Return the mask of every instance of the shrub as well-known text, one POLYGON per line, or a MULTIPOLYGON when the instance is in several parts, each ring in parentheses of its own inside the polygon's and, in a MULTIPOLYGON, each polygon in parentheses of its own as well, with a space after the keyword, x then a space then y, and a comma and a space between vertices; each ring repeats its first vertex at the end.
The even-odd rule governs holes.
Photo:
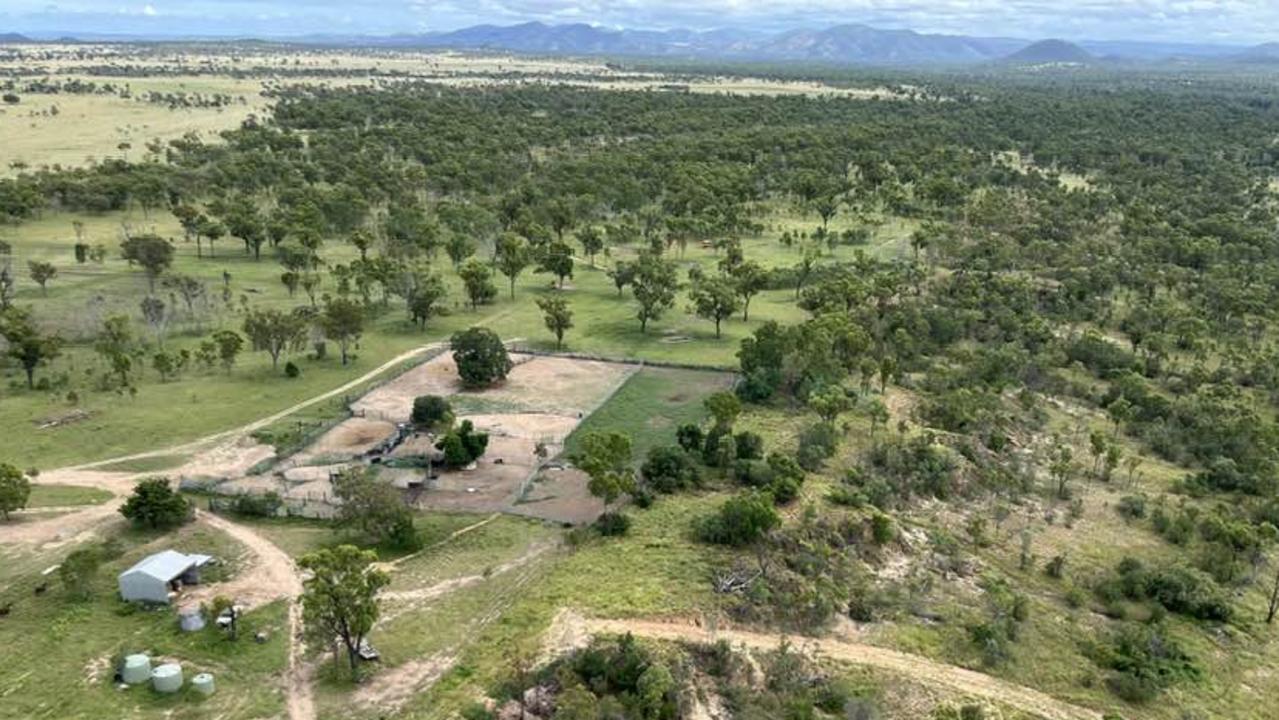
POLYGON ((647 486, 656 492, 671 493, 697 487, 701 481, 699 469, 695 460, 684 450, 675 446, 660 446, 651 449, 640 469, 641 476, 647 486))
POLYGON ((677 429, 676 438, 678 445, 687 452, 692 453, 698 452, 703 448, 705 441, 705 434, 698 425, 689 423, 682 425, 677 429))
POLYGON ((626 515, 616 512, 605 512, 595 521, 594 526, 599 533, 604 536, 621 536, 627 533, 631 525, 631 519, 626 515))
POLYGON ((461 717, 465 720, 493 720, 496 716, 484 704, 477 702, 472 702, 461 711, 461 717))
POLYGON ((703 519, 698 529, 699 539, 709 543, 734 546, 743 546, 754 542, 780 524, 781 520, 773 505, 773 499, 769 493, 755 490, 751 490, 726 500, 717 512, 703 519))
POLYGON ((1174 640, 1166 635, 1161 626, 1128 624, 1123 626, 1106 641, 1094 649, 1094 658, 1100 666, 1114 671, 1107 684, 1115 694, 1127 701, 1137 703, 1149 702, 1169 686, 1182 679, 1195 679, 1201 672, 1191 657, 1184 652, 1174 640))
POLYGON ((75 599, 86 599, 91 595, 93 582, 101 565, 110 559, 100 546, 91 546, 71 551, 58 567, 59 577, 68 595, 75 599))
POLYGON ((1064 599, 1068 607, 1075 608, 1082 607, 1087 600, 1087 596, 1084 590, 1077 586, 1073 585, 1065 592, 1064 599))
POLYGON ((820 470, 826 460, 834 455, 838 442, 838 434, 833 424, 824 422, 818 422, 804 429, 799 436, 799 444, 796 459, 799 465, 804 469, 810 471, 820 470))
POLYGON ((784 505, 789 503, 798 497, 800 489, 800 483, 791 478, 785 477, 776 477, 768 486, 768 490, 777 505, 784 505))
POLYGON ((734 435, 736 454, 737 459, 743 459, 754 460, 763 457, 764 443, 762 438, 759 434, 748 431, 743 431, 734 435))
POLYGON ((421 549, 424 545, 421 535, 415 527, 411 513, 405 512, 396 516, 393 521, 384 541, 385 545, 393 549, 411 552, 421 549))
POLYGON ((194 514, 194 508, 190 503, 171 487, 167 479, 161 478, 151 478, 140 481, 135 487, 134 491, 119 511, 136 525, 156 529, 167 529, 175 527, 191 520, 194 514))
POLYGON ((1129 495, 1120 498, 1116 506, 1116 511, 1122 516, 1128 519, 1140 519, 1146 516, 1146 495, 1129 495))
POLYGON ((875 544, 879 545, 883 545, 893 541, 896 536, 895 526, 891 517, 883 513, 875 513, 871 518, 871 535, 875 544))
POLYGON ((1013 599, 1012 616, 1015 621, 1020 622, 1024 622, 1029 618, 1030 608, 1029 599, 1027 596, 1018 594, 1013 599))
POLYGON ((458 427, 448 432, 441 440, 436 443, 436 447, 444 453, 446 464, 452 467, 464 467, 477 459, 484 454, 488 443, 488 437, 486 433, 475 432, 471 420, 464 420, 458 427))
POLYGON ((1045 574, 1055 579, 1061 579, 1064 575, 1064 571, 1066 560, 1065 556, 1061 555, 1056 555, 1045 564, 1045 574))
POLYGON ((827 494, 827 500, 833 504, 846 507, 859 508, 864 506, 867 502, 865 495, 858 489, 844 485, 836 487, 827 494))
POLYGON ((454 421, 454 412, 448 400, 442 397, 434 395, 427 395, 414 398, 411 416, 411 421, 416 430, 423 431, 435 431, 451 427, 454 421))
POLYGON ((803 468, 797 463, 795 459, 777 452, 773 452, 768 455, 767 460, 769 466, 777 477, 782 478, 788 478, 802 484, 805 474, 803 468))
POLYGON ((721 444, 726 440, 730 443, 734 443, 734 458, 735 456, 735 442, 732 437, 730 430, 721 426, 716 426, 704 434, 701 450, 703 462, 709 466, 717 466, 720 460, 721 444))
POLYGON ((766 488, 774 481, 775 475, 771 467, 765 462, 761 460, 739 459, 734 465, 734 477, 737 482, 747 487, 766 488))

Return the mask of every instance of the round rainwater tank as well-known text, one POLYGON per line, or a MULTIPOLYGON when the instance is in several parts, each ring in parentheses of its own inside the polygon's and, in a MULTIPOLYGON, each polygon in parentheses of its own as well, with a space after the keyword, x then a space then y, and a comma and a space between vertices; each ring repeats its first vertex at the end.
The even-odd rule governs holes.
POLYGON ((201 673, 194 676, 191 683, 193 689, 203 695, 210 695, 214 692, 215 688, 214 678, 212 674, 206 673, 201 673))
POLYGON ((201 630, 205 627, 205 621, 201 610, 198 606, 185 608, 179 611, 179 625, 182 631, 187 632, 195 632, 201 630))
POLYGON ((134 654, 126 657, 121 671, 122 680, 129 685, 134 685, 145 683, 151 676, 151 664, 148 656, 144 654, 134 654))
POLYGON ((183 679, 180 665, 173 662, 156 667, 151 673, 152 683, 155 690, 162 693, 175 693, 182 687, 183 679))

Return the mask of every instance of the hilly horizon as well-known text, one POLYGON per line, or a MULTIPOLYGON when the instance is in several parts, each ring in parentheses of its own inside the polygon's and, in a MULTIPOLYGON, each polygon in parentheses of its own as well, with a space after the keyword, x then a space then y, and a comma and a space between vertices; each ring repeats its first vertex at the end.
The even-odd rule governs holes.
MULTIPOLYGON (((749 61, 816 62, 826 64, 894 66, 952 65, 957 66, 991 63, 1085 63, 1103 58, 1136 61, 1161 61, 1175 58, 1267 64, 1279 62, 1279 42, 1249 47, 1226 45, 1115 40, 1103 41, 974 36, 922 33, 907 29, 883 29, 855 22, 816 29, 801 29, 772 33, 728 28, 712 30, 669 29, 659 30, 615 29, 587 23, 555 24, 534 21, 510 25, 482 24, 449 31, 384 35, 315 34, 273 37, 243 36, 234 40, 260 39, 313 45, 494 50, 517 53, 749 61)), ((20 43, 75 38, 88 42, 228 40, 232 39, 195 36, 144 36, 61 32, 0 35, 0 42, 20 43)))
POLYGON ((1009 55, 1002 61, 1013 64, 1086 64, 1097 59, 1082 47, 1074 43, 1058 39, 1049 39, 1036 42, 1009 55))

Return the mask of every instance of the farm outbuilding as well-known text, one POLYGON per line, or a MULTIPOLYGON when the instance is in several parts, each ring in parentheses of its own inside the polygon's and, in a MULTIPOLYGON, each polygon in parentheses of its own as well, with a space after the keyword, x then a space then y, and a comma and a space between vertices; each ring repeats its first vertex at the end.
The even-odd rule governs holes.
POLYGON ((198 584, 200 568, 213 560, 210 556, 198 554, 184 554, 170 549, 147 557, 119 575, 119 592, 124 601, 138 601, 160 603, 169 603, 171 592, 177 592, 183 585, 198 584))

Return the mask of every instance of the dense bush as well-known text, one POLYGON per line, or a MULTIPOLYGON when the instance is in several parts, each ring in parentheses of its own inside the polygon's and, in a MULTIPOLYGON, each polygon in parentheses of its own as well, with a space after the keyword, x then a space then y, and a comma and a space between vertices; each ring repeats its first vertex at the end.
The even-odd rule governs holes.
POLYGON ((800 434, 796 460, 803 469, 810 471, 816 471, 821 469, 826 460, 834 455, 839 441, 839 435, 833 424, 824 422, 817 422, 804 429, 800 434))
POLYGON ((774 507, 773 497, 767 492, 752 490, 737 495, 724 502, 717 512, 703 519, 698 529, 699 538, 708 543, 737 546, 743 546, 754 542, 781 523, 781 519, 774 507))
POLYGON ((410 420, 416 430, 426 432, 448 429, 453 423, 455 417, 451 405, 447 399, 436 395, 417 396, 414 400, 410 420))
MULTIPOLYGON (((880 443, 867 455, 872 468, 885 476, 892 486, 891 492, 904 499, 916 494, 946 499, 952 495, 955 489, 957 462, 951 451, 937 442, 933 436, 927 434, 913 437, 894 437, 880 443)), ((868 497, 875 506, 883 507, 888 500, 875 497, 882 494, 882 487, 868 493, 868 497)))
POLYGON ((676 437, 678 445, 684 450, 689 453, 695 453, 700 452, 704 445, 705 441, 705 435, 700 426, 690 423, 681 425, 677 430, 676 437))
POLYGON ((630 517, 618 512, 605 512, 595 521, 594 526, 599 533, 604 536, 621 536, 627 533, 631 525, 631 521, 630 517))
POLYGON ((747 431, 734 434, 735 450, 737 459, 754 460, 763 458, 764 444, 763 438, 759 434, 747 431))
POLYGON ((1129 495, 1120 498, 1116 506, 1117 512, 1122 516, 1129 519, 1140 519, 1146 517, 1146 499, 1145 495, 1129 495))
POLYGON ((646 487, 660 493, 672 493, 691 489, 700 485, 701 479, 698 464, 685 450, 676 446, 659 446, 651 449, 645 461, 641 466, 640 473, 646 487))
POLYGON ((440 440, 436 444, 436 448, 443 452, 445 463, 451 467, 464 467, 482 456, 487 449, 488 439, 487 433, 476 432, 471 420, 465 420, 459 425, 450 431, 440 440))
POLYGON ((1107 682, 1113 692, 1128 702, 1141 703, 1151 701, 1166 688, 1180 680, 1197 678, 1200 673, 1198 666, 1159 625, 1125 624, 1110 637, 1096 646, 1093 651, 1094 659, 1100 666, 1113 671, 1107 682))
POLYGON ((1204 620, 1229 621, 1234 613, 1226 595, 1210 576, 1195 569, 1176 565, 1172 566, 1148 568, 1136 559, 1126 558, 1118 565, 1116 574, 1098 585, 1097 592, 1103 600, 1112 601, 1121 597, 1136 600, 1150 600, 1169 611, 1204 620))
POLYGON ((166 478, 149 478, 141 481, 134 487, 134 491, 119 511, 136 525, 156 529, 169 529, 190 521, 194 516, 194 507, 172 487, 166 478))

